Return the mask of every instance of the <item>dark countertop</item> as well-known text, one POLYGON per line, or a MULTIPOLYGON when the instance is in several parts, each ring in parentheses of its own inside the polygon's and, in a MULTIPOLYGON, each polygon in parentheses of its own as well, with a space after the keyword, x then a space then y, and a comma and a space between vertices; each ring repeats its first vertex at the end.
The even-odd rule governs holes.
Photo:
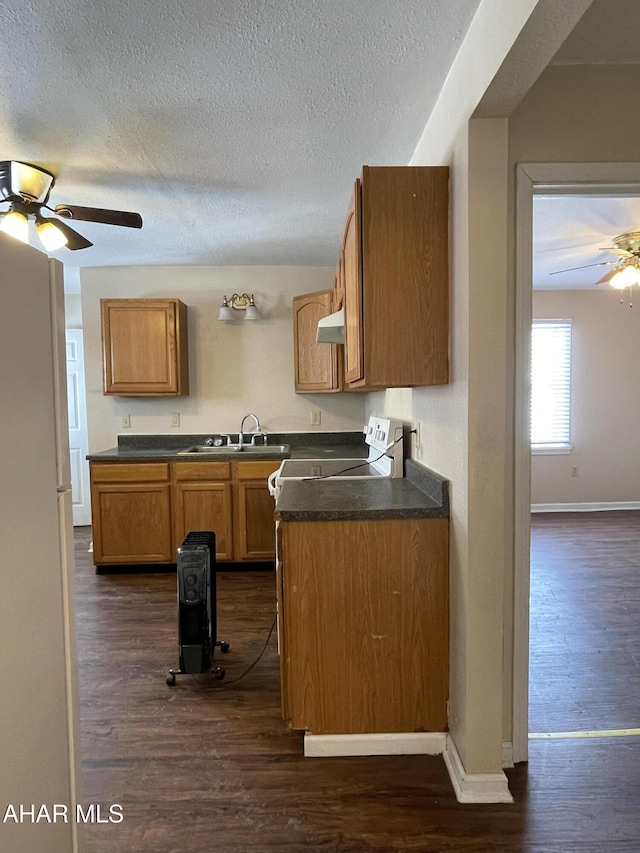
MULTIPOLYGON (((447 518, 449 514, 448 481, 411 459, 406 459, 404 478, 364 478, 345 480, 326 479, 318 480, 290 480, 283 485, 276 507, 276 517, 284 521, 310 521, 433 518, 447 518)), ((288 458, 309 459, 366 459, 368 449, 360 432, 322 433, 269 433, 269 444, 289 445, 289 451, 281 453, 261 452, 259 447, 249 454, 232 451, 228 453, 179 455, 179 451, 204 442, 211 435, 134 435, 118 436, 118 446, 101 452, 88 454, 87 458, 94 462, 194 461, 271 459, 277 461, 288 458)))
POLYGON ((283 483, 276 507, 276 517, 283 521, 379 520, 386 519, 449 518, 448 481, 411 459, 406 461, 406 476, 402 478, 363 478, 356 480, 292 480, 283 483))
MULTIPOLYGON (((118 446, 107 450, 88 454, 87 459, 91 461, 104 462, 183 461, 249 460, 298 458, 302 459, 343 458, 366 458, 368 450, 362 432, 318 433, 284 433, 268 435, 268 445, 288 445, 289 451, 279 453, 267 450, 262 452, 259 445, 253 448, 250 454, 234 451, 227 453, 181 455, 179 452, 191 446, 203 444, 208 437, 217 437, 216 433, 201 435, 142 435, 118 436, 118 446)), ((232 440, 237 441, 237 434, 232 434, 232 440)))

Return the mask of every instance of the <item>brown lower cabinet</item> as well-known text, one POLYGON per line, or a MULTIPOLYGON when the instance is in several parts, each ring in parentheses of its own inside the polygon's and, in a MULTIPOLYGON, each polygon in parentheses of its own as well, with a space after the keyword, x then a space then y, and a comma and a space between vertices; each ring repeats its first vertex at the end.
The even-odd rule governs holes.
POLYGON ((280 465, 280 460, 221 461, 190 461, 130 463, 90 463, 94 565, 160 563, 175 562, 176 549, 190 530, 213 530, 216 534, 216 556, 218 561, 248 561, 274 559, 274 505, 267 486, 267 477, 280 465))
POLYGON ((283 715, 290 728, 325 734, 443 731, 447 729, 448 667, 448 519, 405 519, 372 521, 279 522, 278 535, 277 592, 283 715))
POLYGON ((233 510, 231 476, 231 463, 226 461, 205 462, 173 462, 173 483, 174 553, 189 531, 212 530, 216 533, 216 559, 220 561, 234 560, 233 533, 233 510))
POLYGON ((235 550, 236 560, 272 560, 275 556, 274 502, 266 485, 267 477, 280 466, 280 462, 262 461, 235 461, 234 503, 237 508, 235 550))

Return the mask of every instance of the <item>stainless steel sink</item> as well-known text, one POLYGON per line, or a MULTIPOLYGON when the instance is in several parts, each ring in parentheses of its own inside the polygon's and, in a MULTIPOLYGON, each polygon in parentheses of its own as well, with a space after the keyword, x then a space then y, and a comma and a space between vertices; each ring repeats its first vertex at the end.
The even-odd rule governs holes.
POLYGON ((287 445, 244 445, 237 450, 246 454, 279 454, 288 453, 291 448, 287 445))
POLYGON ((290 449, 288 445, 270 445, 231 444, 220 446, 198 445, 193 446, 181 451, 178 451, 177 455, 219 455, 241 453, 244 455, 267 455, 288 453, 290 449))

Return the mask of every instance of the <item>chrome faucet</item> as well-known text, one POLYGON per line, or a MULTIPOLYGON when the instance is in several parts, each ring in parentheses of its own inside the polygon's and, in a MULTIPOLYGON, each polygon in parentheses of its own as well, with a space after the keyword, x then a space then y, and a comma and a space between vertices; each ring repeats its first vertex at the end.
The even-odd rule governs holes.
POLYGON ((260 433, 264 435, 258 417, 252 413, 248 413, 242 418, 241 422, 238 442, 241 447, 244 443, 244 426, 246 419, 250 417, 254 419, 255 423, 255 428, 254 432, 260 433))

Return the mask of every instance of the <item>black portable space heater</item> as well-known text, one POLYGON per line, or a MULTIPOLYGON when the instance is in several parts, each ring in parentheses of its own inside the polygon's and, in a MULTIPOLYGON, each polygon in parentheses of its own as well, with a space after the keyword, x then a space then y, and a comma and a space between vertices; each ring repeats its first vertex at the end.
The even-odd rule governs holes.
POLYGON ((224 668, 212 665, 215 646, 225 653, 230 649, 228 643, 216 640, 216 603, 215 534, 210 531, 189 532, 177 550, 177 584, 179 668, 169 670, 165 680, 168 685, 174 686, 177 674, 213 673, 219 679, 224 678, 224 668))

